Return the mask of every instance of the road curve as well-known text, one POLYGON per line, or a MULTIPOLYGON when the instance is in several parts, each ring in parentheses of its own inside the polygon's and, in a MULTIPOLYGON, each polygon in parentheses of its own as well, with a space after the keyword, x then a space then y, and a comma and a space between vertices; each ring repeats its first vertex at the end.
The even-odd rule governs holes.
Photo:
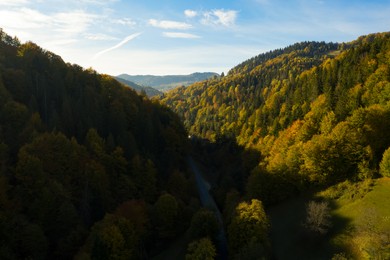
POLYGON ((217 238, 218 259, 227 259, 227 241, 224 229, 224 225, 223 222, 222 215, 214 199, 209 192, 210 186, 208 182, 203 178, 202 174, 193 158, 189 156, 187 159, 188 164, 195 176, 198 191, 200 199, 202 206, 214 212, 219 224, 219 230, 217 238))

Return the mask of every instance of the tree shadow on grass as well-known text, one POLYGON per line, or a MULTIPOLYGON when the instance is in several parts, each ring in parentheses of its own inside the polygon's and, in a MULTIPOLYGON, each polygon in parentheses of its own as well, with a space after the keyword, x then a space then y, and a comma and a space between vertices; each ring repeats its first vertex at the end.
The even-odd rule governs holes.
MULTIPOLYGON (((332 225, 326 234, 321 234, 314 232, 308 230, 304 225, 306 217, 306 206, 309 201, 313 199, 312 195, 306 195, 288 200, 274 207, 270 208, 269 213, 271 224, 271 240, 273 248, 273 259, 331 259, 334 254, 346 251, 342 245, 335 245, 332 241, 333 237, 349 227, 351 220, 340 216, 333 215, 331 219, 332 225)), ((330 203, 330 209, 336 208, 334 204, 330 203)))

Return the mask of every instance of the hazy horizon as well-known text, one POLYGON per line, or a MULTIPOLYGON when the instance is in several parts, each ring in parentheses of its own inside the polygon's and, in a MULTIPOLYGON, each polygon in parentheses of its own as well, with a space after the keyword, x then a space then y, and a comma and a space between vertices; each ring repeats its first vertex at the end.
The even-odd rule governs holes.
POLYGON ((322 1, 295 0, 287 1, 254 0, 224 1, 201 1, 185 2, 177 0, 159 1, 82 0, 72 0, 64 2, 55 0, 0 0, 0 27, 9 34, 18 37, 22 42, 31 40, 46 49, 58 54, 67 62, 76 63, 84 67, 91 67, 99 72, 114 75, 125 74, 134 75, 183 75, 195 72, 225 72, 243 61, 261 53, 303 41, 347 42, 365 34, 388 31, 390 27, 390 3, 386 1, 340 1, 336 0, 322 1))

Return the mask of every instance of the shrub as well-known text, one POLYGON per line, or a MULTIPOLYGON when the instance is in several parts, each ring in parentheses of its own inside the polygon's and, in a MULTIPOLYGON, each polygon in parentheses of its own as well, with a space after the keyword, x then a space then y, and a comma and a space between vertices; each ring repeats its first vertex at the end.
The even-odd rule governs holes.
POLYGON ((380 172, 382 176, 386 177, 390 177, 390 146, 383 154, 382 161, 380 163, 380 172))
POLYGON ((328 233, 327 232, 331 225, 330 218, 331 217, 330 212, 329 204, 326 202, 320 202, 310 201, 307 206, 307 214, 306 221, 304 225, 311 231, 322 234, 328 233))

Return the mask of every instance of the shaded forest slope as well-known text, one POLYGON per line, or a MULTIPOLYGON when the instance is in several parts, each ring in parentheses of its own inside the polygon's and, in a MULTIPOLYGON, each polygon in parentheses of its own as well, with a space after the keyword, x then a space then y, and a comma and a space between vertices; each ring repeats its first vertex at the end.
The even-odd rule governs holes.
POLYGON ((108 258, 113 255, 126 259, 140 259, 158 253, 159 246, 186 229, 192 211, 185 216, 181 215, 192 194, 185 171, 185 161, 187 148, 187 134, 178 117, 166 107, 137 94, 108 75, 99 75, 91 69, 84 69, 77 65, 66 63, 57 55, 43 49, 31 42, 21 44, 17 38, 13 38, 0 30, 0 259, 69 259, 75 256, 108 258), (174 205, 170 218, 160 215, 168 212, 164 209, 165 201, 159 197, 168 198, 168 202, 174 205), (180 215, 182 225, 172 226, 180 215))

